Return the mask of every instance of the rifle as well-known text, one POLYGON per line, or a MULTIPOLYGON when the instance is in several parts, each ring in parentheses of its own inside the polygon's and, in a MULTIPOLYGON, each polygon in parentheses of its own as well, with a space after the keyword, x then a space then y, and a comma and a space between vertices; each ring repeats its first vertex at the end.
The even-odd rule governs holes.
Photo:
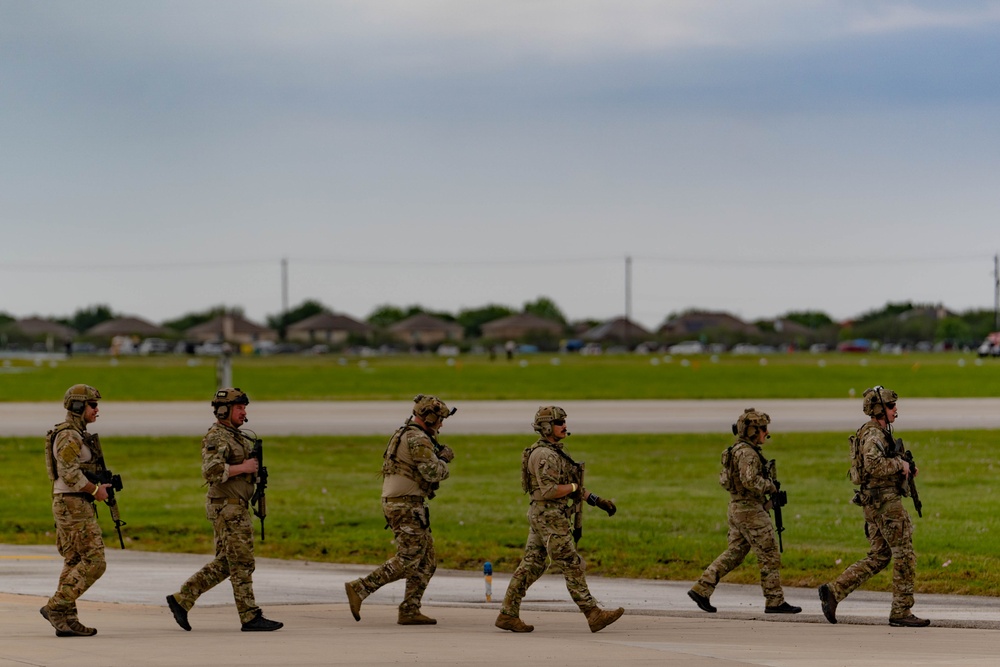
POLYGON ((893 439, 893 446, 897 455, 909 464, 910 468, 910 475, 905 476, 906 494, 911 497, 918 516, 922 518, 922 504, 915 483, 914 476, 914 472, 917 468, 911 451, 904 448, 902 439, 893 439))
POLYGON ((766 467, 768 476, 775 485, 776 491, 768 496, 768 500, 774 512, 774 522, 777 536, 779 543, 779 553, 783 553, 783 547, 782 534, 785 529, 783 522, 782 509, 787 503, 787 492, 780 489, 781 484, 776 477, 776 461, 773 459, 768 461, 766 467))
POLYGON ((581 461, 575 464, 578 475, 578 489, 571 510, 574 514, 574 521, 573 536, 575 544, 579 542, 583 532, 583 512, 582 503, 583 499, 582 495, 584 487, 585 463, 581 461))
POLYGON ((256 437, 249 457, 258 460, 258 470, 256 474, 256 487, 253 495, 250 500, 250 504, 253 510, 254 515, 260 519, 261 533, 261 542, 265 542, 265 529, 264 522, 267 516, 265 492, 267 487, 268 475, 267 469, 264 465, 264 457, 262 440, 256 437))
POLYGON ((127 524, 121 519, 115 492, 124 490, 121 476, 110 471, 105 462, 98 434, 86 434, 85 442, 95 456, 97 472, 91 473, 84 470, 84 474, 89 481, 99 486, 107 484, 107 499, 104 501, 109 508, 120 543, 121 549, 125 549, 121 527, 127 524))

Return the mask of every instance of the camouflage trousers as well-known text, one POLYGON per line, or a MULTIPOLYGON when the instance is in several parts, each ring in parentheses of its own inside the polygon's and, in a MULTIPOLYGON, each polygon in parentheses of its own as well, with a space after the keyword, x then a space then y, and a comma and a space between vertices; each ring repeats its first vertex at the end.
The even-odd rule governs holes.
POLYGON ((578 553, 571 532, 569 509, 564 503, 532 502, 528 510, 529 533, 525 549, 525 555, 512 576, 504 598, 502 613, 515 617, 519 616, 520 604, 529 587, 539 579, 547 568, 549 558, 561 569, 570 597, 584 613, 598 606, 588 588, 585 576, 585 563, 578 553))
POLYGON ((239 504, 214 504, 209 501, 206 505, 206 517, 213 522, 215 550, 215 558, 188 579, 174 597, 185 610, 190 610, 201 595, 226 579, 230 579, 241 623, 250 622, 260 610, 255 601, 252 584, 252 575, 255 569, 252 520, 249 509, 239 504))
POLYGON ((57 590, 47 603, 50 610, 76 617, 76 600, 98 580, 106 570, 105 551, 101 530, 97 521, 95 505, 84 498, 54 494, 52 502, 52 509, 56 527, 58 552, 64 559, 57 590))
POLYGON ((752 549, 760 568, 761 586, 767 607, 780 606, 784 601, 780 578, 781 558, 770 516, 760 503, 742 500, 732 500, 728 508, 728 548, 709 565, 691 590, 707 598, 711 596, 720 580, 742 563, 752 549))
POLYGON ((436 569, 436 558, 429 518, 429 511, 423 498, 419 496, 382 498, 382 508, 388 526, 393 531, 396 547, 396 555, 364 578, 359 580, 356 589, 360 597, 364 599, 386 584, 405 578, 406 582, 404 596, 399 608, 400 614, 413 615, 419 612, 423 595, 436 569))
POLYGON ((830 586, 837 601, 842 600, 872 577, 884 569, 891 559, 893 563, 893 594, 890 618, 902 618, 908 616, 914 603, 913 597, 915 576, 916 558, 912 545, 912 523, 897 493, 883 496, 881 503, 864 506, 865 532, 871 546, 866 557, 849 566, 830 586))

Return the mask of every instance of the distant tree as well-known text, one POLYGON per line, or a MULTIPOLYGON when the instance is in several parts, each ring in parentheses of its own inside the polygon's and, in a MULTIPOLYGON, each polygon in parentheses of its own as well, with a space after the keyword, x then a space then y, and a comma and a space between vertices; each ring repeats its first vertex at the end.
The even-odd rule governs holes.
POLYGON ((0 312, 0 326, 14 322, 17 319, 5 312, 0 312))
POLYGON ((227 313, 243 316, 243 308, 220 305, 198 313, 189 313, 173 320, 164 321, 163 326, 179 331, 184 331, 190 328, 209 321, 227 313))
POLYGON ((969 326, 971 338, 977 342, 982 341, 989 333, 1000 330, 996 325, 996 313, 992 310, 972 310, 961 313, 960 318, 969 326))
POLYGON ((869 311, 858 317, 855 322, 857 324, 863 324, 894 317, 918 307, 911 302, 902 302, 900 303, 889 303, 881 309, 869 311))
POLYGON ((535 302, 525 302, 523 309, 524 313, 530 313, 540 317, 556 321, 566 326, 567 321, 564 315, 552 299, 545 297, 539 297, 535 302))
POLYGON ((279 331, 283 338, 286 328, 290 325, 308 318, 328 310, 321 302, 310 299, 305 301, 301 304, 285 313, 267 316, 266 320, 269 327, 279 331))
POLYGON ((71 318, 64 319, 55 320, 79 331, 83 332, 96 325, 109 320, 119 317, 108 305, 100 304, 102 305, 93 305, 86 308, 77 310, 71 318))
POLYGON ((464 327, 464 333, 466 338, 479 338, 482 334, 482 325, 491 321, 514 314, 514 312, 511 308, 501 305, 491 304, 480 308, 463 310, 458 313, 456 321, 464 327))
POLYGON ((807 327, 813 329, 817 329, 834 324, 834 321, 825 313, 818 311, 793 311, 781 316, 781 319, 785 319, 807 327))
POLYGON ((938 322, 934 335, 935 342, 952 342, 960 345, 967 344, 972 344, 975 340, 972 335, 972 330, 968 323, 959 317, 946 317, 938 322))

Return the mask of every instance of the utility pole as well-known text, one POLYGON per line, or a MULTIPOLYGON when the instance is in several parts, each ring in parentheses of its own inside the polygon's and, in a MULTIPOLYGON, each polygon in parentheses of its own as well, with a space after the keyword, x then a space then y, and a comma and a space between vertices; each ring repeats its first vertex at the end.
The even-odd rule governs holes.
POLYGON ((282 317, 281 338, 284 339, 286 335, 286 328, 284 320, 288 313, 289 306, 288 299, 288 258, 282 258, 281 263, 282 297, 282 308, 281 313, 282 317))
POLYGON ((995 290, 994 301, 995 323, 994 331, 1000 331, 1000 254, 995 254, 994 259, 994 268, 995 290))
POLYGON ((631 335, 632 307, 632 258, 626 255, 625 260, 625 341, 627 345, 630 341, 631 335))

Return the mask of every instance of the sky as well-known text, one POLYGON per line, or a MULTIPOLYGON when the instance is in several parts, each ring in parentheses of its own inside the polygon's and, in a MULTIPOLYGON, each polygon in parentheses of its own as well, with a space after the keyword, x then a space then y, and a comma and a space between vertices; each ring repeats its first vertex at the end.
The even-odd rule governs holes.
POLYGON ((748 320, 816 309, 842 320, 900 301, 942 304, 956 311, 994 308, 994 258, 1000 249, 1000 2, 871 2, 867 0, 386 0, 0 1, 0 313, 64 317, 93 304, 159 322, 225 304, 260 322, 310 298, 359 319, 385 303, 450 312, 496 304, 518 309, 544 295, 572 319, 630 316, 648 329, 687 309, 723 310, 748 320))

